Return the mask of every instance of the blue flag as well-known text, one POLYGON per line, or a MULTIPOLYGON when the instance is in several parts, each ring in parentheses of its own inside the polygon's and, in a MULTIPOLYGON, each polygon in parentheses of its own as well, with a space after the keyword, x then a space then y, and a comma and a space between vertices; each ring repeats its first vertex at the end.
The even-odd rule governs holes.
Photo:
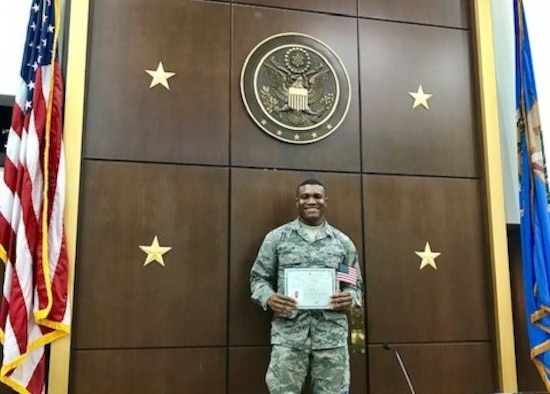
POLYGON ((516 44, 515 48, 516 58, 516 99, 519 160, 520 212, 520 223, 525 305, 531 358, 534 362, 548 391, 550 391, 550 234, 549 199, 545 159, 538 106, 536 88, 528 35, 522 0, 514 0, 514 9, 516 44))

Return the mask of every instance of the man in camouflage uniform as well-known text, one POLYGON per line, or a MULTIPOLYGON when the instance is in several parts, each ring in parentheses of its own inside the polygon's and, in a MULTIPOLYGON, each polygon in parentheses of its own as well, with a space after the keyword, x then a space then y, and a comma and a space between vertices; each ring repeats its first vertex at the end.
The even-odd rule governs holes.
POLYGON ((311 375, 312 390, 314 394, 337 394, 348 393, 350 380, 348 342, 348 324, 346 312, 350 307, 361 306, 363 285, 356 248, 348 236, 327 223, 323 216, 327 200, 324 187, 319 181, 311 179, 302 183, 297 190, 296 201, 299 217, 293 221, 273 230, 266 235, 251 270, 250 282, 252 298, 266 310, 271 309, 274 313, 271 330, 271 359, 266 375, 266 382, 271 394, 300 394, 308 371, 311 375), (331 310, 308 310, 296 309, 297 303, 294 298, 284 295, 284 268, 333 268, 337 270, 342 264, 355 268, 358 277, 351 283, 339 282, 340 290, 331 296, 331 310))

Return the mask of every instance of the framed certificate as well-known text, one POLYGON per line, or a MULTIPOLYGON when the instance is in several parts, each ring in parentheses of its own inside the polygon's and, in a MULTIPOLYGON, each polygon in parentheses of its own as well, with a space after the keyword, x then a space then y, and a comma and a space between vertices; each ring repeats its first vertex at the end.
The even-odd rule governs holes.
POLYGON ((297 309, 331 309, 330 300, 330 296, 336 292, 336 271, 332 268, 289 268, 284 270, 285 276, 285 295, 293 298, 297 300, 297 309))

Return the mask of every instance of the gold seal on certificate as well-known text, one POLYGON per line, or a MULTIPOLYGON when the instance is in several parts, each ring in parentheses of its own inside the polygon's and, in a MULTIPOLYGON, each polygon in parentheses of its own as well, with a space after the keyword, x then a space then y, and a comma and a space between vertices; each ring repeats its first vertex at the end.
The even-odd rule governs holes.
POLYGON ((332 268, 289 268, 285 270, 285 295, 296 299, 297 303, 297 309, 331 309, 330 298, 336 291, 336 271, 332 268))

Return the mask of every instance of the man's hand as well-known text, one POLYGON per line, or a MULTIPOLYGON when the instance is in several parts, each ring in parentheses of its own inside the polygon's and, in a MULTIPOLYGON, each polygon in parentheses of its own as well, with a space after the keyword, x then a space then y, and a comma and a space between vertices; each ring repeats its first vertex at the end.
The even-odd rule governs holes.
POLYGON ((279 293, 275 293, 268 299, 267 303, 271 310, 277 315, 288 317, 292 315, 292 313, 296 308, 297 304, 296 300, 290 297, 283 295, 279 293))
POLYGON ((343 292, 340 292, 336 293, 331 296, 331 300, 332 310, 339 311, 345 311, 349 309, 352 305, 353 304, 353 300, 351 295, 348 290, 343 292))

